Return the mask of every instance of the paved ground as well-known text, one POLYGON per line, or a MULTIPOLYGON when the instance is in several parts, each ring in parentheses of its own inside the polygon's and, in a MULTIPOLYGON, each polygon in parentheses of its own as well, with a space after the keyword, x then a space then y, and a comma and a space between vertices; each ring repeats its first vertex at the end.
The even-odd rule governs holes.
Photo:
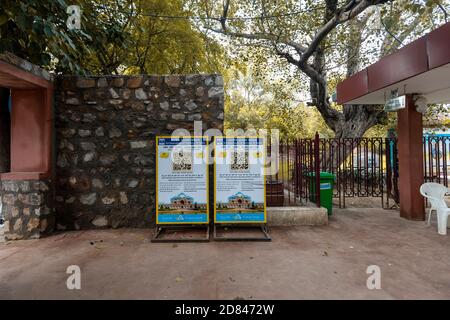
POLYGON ((0 245, 0 298, 67 299, 87 298, 91 299, 120 298, 191 299, 234 299, 238 297, 246 299, 302 299, 309 298, 366 299, 450 298, 450 235, 438 236, 435 226, 427 227, 424 222, 413 222, 400 219, 397 212, 378 209, 338 209, 327 227, 304 227, 271 229, 272 243, 248 243, 156 244, 148 242, 149 230, 117 230, 70 232, 39 240, 18 241, 0 245), (80 265, 82 273, 82 289, 73 291, 66 290, 66 267, 73 264, 80 265), (382 273, 381 290, 367 290, 366 285, 366 267, 373 264, 379 265, 382 273), (95 245, 89 243, 96 240, 95 245))

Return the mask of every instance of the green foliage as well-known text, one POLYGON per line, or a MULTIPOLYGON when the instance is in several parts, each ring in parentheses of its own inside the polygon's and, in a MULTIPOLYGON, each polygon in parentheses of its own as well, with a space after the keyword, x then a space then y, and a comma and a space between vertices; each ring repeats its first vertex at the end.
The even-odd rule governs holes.
POLYGON ((0 52, 9 51, 42 67, 59 72, 106 74, 117 73, 182 73, 219 72, 221 63, 226 61, 222 48, 213 41, 206 41, 205 35, 197 30, 189 19, 172 19, 158 18, 154 16, 189 16, 189 12, 184 10, 185 0, 150 0, 146 1, 134 0, 74 0, 69 3, 65 0, 2 0, 0 11, 0 52), (68 30, 66 23, 68 16, 66 12, 68 5, 79 5, 82 11, 81 30, 68 30))
MULTIPOLYGON (((307 47, 324 23, 325 2, 317 0, 298 0, 231 1, 226 24, 227 31, 274 35, 278 38, 273 41, 222 36, 207 30, 221 27, 222 1, 175 0, 74 0, 69 3, 65 0, 1 0, 0 15, 0 52, 9 51, 36 64, 57 72, 107 74, 220 72, 224 74, 227 93, 225 103, 225 128, 278 128, 283 137, 310 137, 317 131, 324 136, 333 136, 317 110, 306 105, 313 103, 310 94, 310 79, 296 67, 280 56, 279 52, 288 52, 296 59, 300 55, 283 43, 289 40, 307 47), (79 5, 82 10, 81 30, 68 30, 66 24, 67 16, 66 9, 69 4, 79 5), (184 19, 190 16, 201 17, 205 19, 184 19)), ((320 49, 325 53, 322 69, 329 93, 335 92, 337 83, 346 77, 348 72, 361 69, 443 23, 449 9, 449 0, 396 0, 366 11, 351 21, 337 27, 321 41, 320 49)), ((387 124, 377 125, 365 135, 383 135, 387 128, 395 126, 395 116, 389 114, 387 124)), ((342 106, 331 104, 331 108, 343 112, 342 106)), ((437 106, 432 108, 436 114, 443 111, 437 106)), ((338 0, 338 8, 345 0, 338 0)))
MULTIPOLYGON (((331 1, 308 0, 302 1, 288 0, 284 1, 270 0, 240 1, 231 1, 226 21, 221 25, 220 18, 223 13, 222 1, 213 2, 191 0, 191 6, 197 15, 207 17, 202 22, 206 30, 213 31, 221 37, 225 37, 233 47, 232 54, 253 67, 252 74, 263 79, 267 83, 273 83, 273 79, 282 82, 293 91, 305 96, 304 101, 314 105, 322 104, 320 109, 323 116, 334 130, 356 126, 365 130, 373 124, 373 117, 384 122, 384 117, 378 116, 377 111, 368 114, 366 118, 356 116, 352 119, 353 111, 332 104, 327 109, 327 99, 322 99, 319 103, 307 95, 308 90, 313 95, 310 84, 310 79, 301 72, 302 66, 294 61, 300 59, 302 52, 290 43, 303 47, 308 47, 330 17, 325 18, 326 13, 325 4, 337 3, 337 8, 341 8, 350 2, 345 0, 331 1)), ((441 25, 445 20, 449 11, 449 0, 398 0, 371 7, 346 23, 340 25, 335 28, 321 40, 317 52, 323 53, 323 61, 312 56, 307 62, 319 72, 325 83, 329 93, 335 92, 337 83, 348 76, 441 25)), ((247 111, 245 106, 236 105, 227 107, 232 114, 228 114, 230 124, 242 126, 247 121, 257 121, 259 114, 274 114, 257 108, 247 111), (241 113, 248 112, 248 117, 241 113)), ((279 100, 265 104, 277 109, 276 114, 282 114, 279 100)), ((300 122, 299 127, 306 127, 304 118, 300 122)), ((295 116, 295 112, 291 110, 290 116, 295 116)), ((228 103, 236 103, 233 99, 228 103)))
POLYGON ((85 71, 84 64, 90 52, 104 48, 108 42, 122 42, 126 35, 118 30, 118 21, 106 21, 99 16, 99 12, 90 7, 91 3, 86 1, 86 6, 74 0, 71 4, 80 4, 84 10, 82 14, 82 30, 68 30, 66 23, 68 15, 66 11, 69 4, 64 0, 19 0, 2 0, 2 6, 0 10, 0 52, 9 51, 33 63, 48 69, 53 69, 58 72, 66 71, 78 73, 85 71))
POLYGON ((221 47, 213 41, 208 41, 204 34, 196 30, 189 19, 175 18, 169 17, 189 17, 190 13, 184 9, 184 0, 174 0, 170 1, 158 0, 148 0, 144 1, 130 0, 118 5, 116 1, 108 1, 106 5, 104 0, 92 0, 88 2, 99 8, 104 8, 104 14, 108 22, 114 20, 120 14, 121 31, 128 34, 124 42, 109 42, 109 38, 104 40, 108 44, 103 51, 97 50, 92 52, 89 69, 94 70, 98 73, 146 73, 165 74, 211 72, 216 72, 220 70, 221 62, 225 62, 226 58, 221 47))
POLYGON ((253 129, 257 130, 262 129, 270 130, 275 129, 279 130, 281 138, 288 139, 306 137, 313 137, 316 131, 323 137, 333 137, 332 131, 325 124, 319 113, 315 108, 307 107, 304 102, 300 100, 295 91, 296 83, 287 84, 282 79, 276 80, 269 80, 264 77, 259 77, 253 74, 251 69, 245 70, 240 69, 236 66, 225 73, 226 90, 225 109, 225 129, 231 129, 235 130, 240 129, 246 130, 253 129))

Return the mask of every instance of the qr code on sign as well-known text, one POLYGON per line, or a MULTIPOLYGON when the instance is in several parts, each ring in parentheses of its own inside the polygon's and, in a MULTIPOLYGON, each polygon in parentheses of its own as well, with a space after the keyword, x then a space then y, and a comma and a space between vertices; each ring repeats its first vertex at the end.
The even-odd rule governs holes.
POLYGON ((174 151, 173 156, 172 162, 173 166, 173 171, 178 172, 188 172, 192 171, 192 166, 193 162, 192 161, 193 159, 192 152, 187 150, 176 150, 178 151, 174 151))
POLYGON ((231 155, 231 170, 236 171, 241 171, 248 170, 249 168, 249 155, 248 151, 242 150, 236 150, 238 151, 233 151, 231 155))

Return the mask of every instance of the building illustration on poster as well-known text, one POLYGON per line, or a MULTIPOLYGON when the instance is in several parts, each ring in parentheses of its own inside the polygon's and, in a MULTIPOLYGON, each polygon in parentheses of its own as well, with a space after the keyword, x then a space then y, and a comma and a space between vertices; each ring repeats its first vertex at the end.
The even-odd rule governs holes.
POLYGON ((265 196, 264 157, 264 142, 262 138, 254 137, 217 137, 215 141, 215 160, 214 164, 215 182, 215 213, 214 215, 215 223, 266 223, 265 196))
POLYGON ((203 137, 157 137, 157 214, 157 224, 200 224, 209 222, 208 193, 208 174, 207 157, 208 153, 207 138, 203 137))
POLYGON ((251 206, 251 197, 247 196, 240 192, 239 192, 234 195, 229 197, 228 200, 227 208, 242 208, 249 209, 251 206))

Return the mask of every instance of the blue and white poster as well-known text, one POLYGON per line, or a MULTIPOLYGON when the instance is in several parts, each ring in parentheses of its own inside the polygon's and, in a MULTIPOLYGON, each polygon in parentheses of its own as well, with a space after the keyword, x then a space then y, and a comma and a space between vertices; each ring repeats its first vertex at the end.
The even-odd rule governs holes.
POLYGON ((263 138, 255 137, 217 137, 215 140, 215 155, 214 170, 215 176, 214 219, 215 223, 266 223, 265 189, 264 162, 265 156, 265 148, 263 138))
POLYGON ((156 138, 157 177, 156 186, 156 212, 157 224, 205 224, 209 222, 208 189, 208 168, 207 164, 208 154, 208 146, 206 137, 181 137, 161 136, 156 138))

